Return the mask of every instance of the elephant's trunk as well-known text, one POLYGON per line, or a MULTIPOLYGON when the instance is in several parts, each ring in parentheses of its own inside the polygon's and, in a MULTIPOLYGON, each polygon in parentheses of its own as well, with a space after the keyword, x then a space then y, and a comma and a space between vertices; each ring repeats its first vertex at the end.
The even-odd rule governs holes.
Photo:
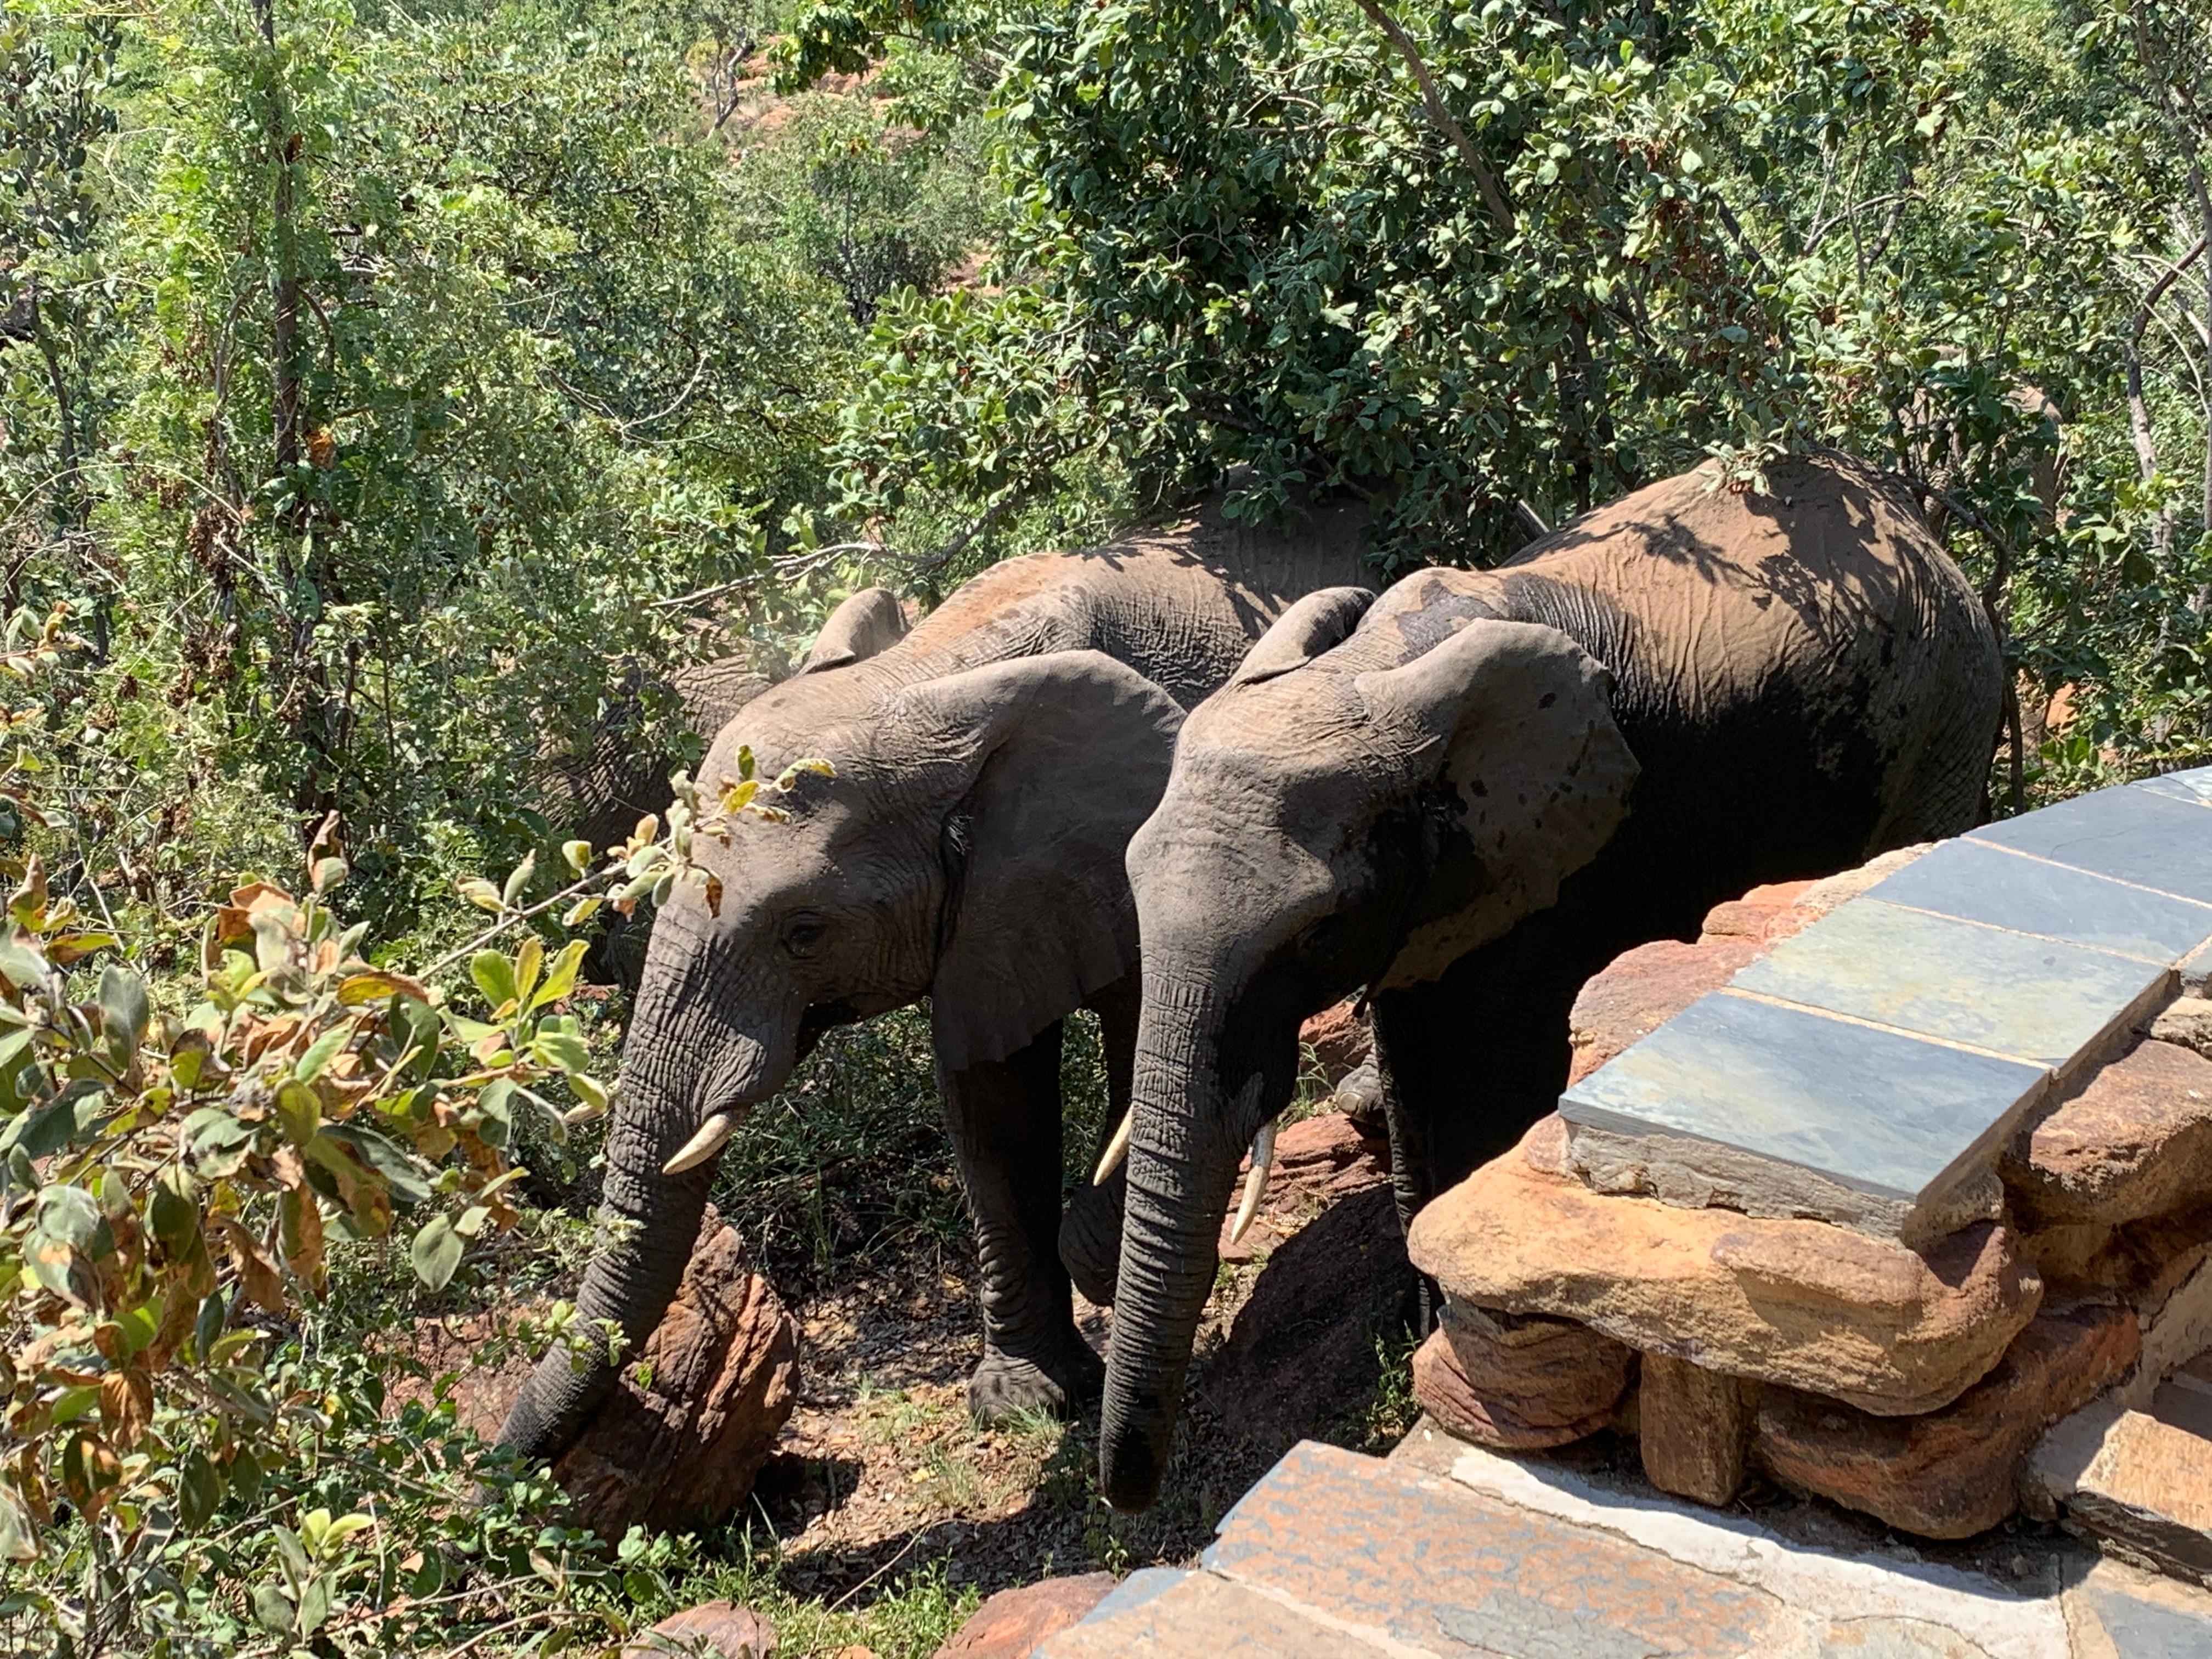
POLYGON ((697 1132, 702 1102, 702 1069, 721 1097, 742 1103, 781 1085, 781 1075, 771 1077, 762 1044, 724 1032, 703 1038, 698 1018, 678 1015, 666 1022, 643 1018, 633 1031, 607 1142, 601 1215, 611 1236, 592 1261, 577 1296, 574 1342, 556 1345, 537 1366, 502 1424, 498 1442, 531 1458, 555 1458, 569 1447, 616 1382, 617 1367, 592 1328, 610 1320, 623 1333, 625 1354, 637 1356, 673 1301, 691 1255, 719 1159, 712 1158, 672 1176, 663 1166, 697 1132))
POLYGON ((1133 1092, 1135 1119, 1127 1166, 1127 1196, 1102 1425, 1100 1474, 1104 1495, 1115 1508, 1130 1511, 1148 1507, 1158 1494, 1194 1338, 1217 1270, 1218 1231, 1243 1145, 1218 1075, 1220 1017, 1206 981, 1148 975, 1133 1092))
POLYGON ((499 1443, 530 1458, 555 1458, 568 1448, 614 1384, 617 1371, 596 1328, 600 1321, 614 1321, 625 1337, 623 1352, 635 1357, 657 1327, 676 1294, 692 1252, 714 1170, 711 1163, 676 1176, 661 1176, 656 1164, 640 1169, 635 1156, 617 1164, 611 1135, 603 1218, 615 1224, 617 1237, 592 1260, 577 1296, 574 1344, 558 1344, 535 1369, 501 1425, 499 1443))

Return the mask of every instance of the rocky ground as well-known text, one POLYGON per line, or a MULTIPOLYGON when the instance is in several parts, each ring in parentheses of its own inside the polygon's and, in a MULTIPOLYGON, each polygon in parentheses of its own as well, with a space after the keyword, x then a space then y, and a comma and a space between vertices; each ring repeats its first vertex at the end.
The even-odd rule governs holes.
MULTIPOLYGON (((796 1398, 738 1527, 718 1534, 716 1547, 775 1551, 787 1589, 828 1607, 866 1607, 921 1565, 934 1568, 951 1587, 989 1593, 1053 1575, 1186 1560, 1204 1546, 1221 1513, 1294 1442, 1307 1437, 1370 1449, 1385 1449, 1412 1421, 1407 1368, 1413 1283, 1387 1188, 1387 1149, 1378 1133, 1333 1111, 1289 1126, 1279 1138, 1275 1172, 1255 1228, 1225 1258, 1204 1328, 1167 1499, 1144 1516, 1115 1516, 1095 1495, 1096 1411, 1073 1425, 1042 1419, 987 1431, 969 1421, 964 1382, 979 1350, 972 1259, 955 1243, 931 1243, 787 1298, 800 1338, 796 1398)), ((417 1327, 410 1349, 429 1371, 453 1371, 464 1419, 491 1434, 527 1367, 519 1352, 477 1364, 496 1312, 417 1327)), ((1111 1313, 1079 1304, 1080 1328, 1103 1352, 1111 1313)))

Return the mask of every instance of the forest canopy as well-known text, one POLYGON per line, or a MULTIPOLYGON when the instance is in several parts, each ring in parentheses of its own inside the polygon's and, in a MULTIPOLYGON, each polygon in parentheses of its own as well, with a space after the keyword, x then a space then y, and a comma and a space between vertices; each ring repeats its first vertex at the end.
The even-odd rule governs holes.
MULTIPOLYGON (((1371 500, 1376 580, 1421 562, 1493 563, 1589 507, 1708 459, 1738 489, 1792 449, 1850 450, 1899 475, 1974 581, 2005 640, 2013 691, 1990 756, 1994 811, 2212 757, 2212 5, 2204 0, 1504 0, 1413 8, 1387 0, 0 0, 1 865, 14 889, 0 959, 1 1629, 60 1630, 73 1653, 341 1652, 610 1641, 672 1595, 691 1543, 598 1540, 531 1520, 544 1490, 431 1410, 386 1413, 371 1327, 411 1297, 459 1297, 518 1225, 540 1258, 574 1252, 617 1022, 558 1011, 607 916, 651 912, 714 803, 637 823, 701 747, 693 670, 777 675, 838 599, 878 582, 925 606, 996 558, 1101 538, 1232 478, 1231 511, 1258 520, 1314 491, 1371 500)), ((897 1030, 842 1060, 846 1109, 915 1114, 928 1103, 897 1030)))

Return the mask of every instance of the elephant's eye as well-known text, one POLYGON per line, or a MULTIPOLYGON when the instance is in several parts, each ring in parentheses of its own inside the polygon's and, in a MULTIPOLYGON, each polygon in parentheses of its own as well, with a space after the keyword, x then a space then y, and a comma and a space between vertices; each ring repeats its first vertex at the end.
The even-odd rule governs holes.
POLYGON ((818 947, 827 933, 827 925, 821 918, 811 915, 803 915, 794 918, 786 925, 783 933, 783 945, 793 957, 806 957, 818 947))

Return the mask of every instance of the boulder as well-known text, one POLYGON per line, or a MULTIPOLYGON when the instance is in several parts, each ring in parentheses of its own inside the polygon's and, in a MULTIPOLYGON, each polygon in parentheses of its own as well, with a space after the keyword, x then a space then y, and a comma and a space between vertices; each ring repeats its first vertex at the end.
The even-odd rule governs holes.
POLYGON ((2089 1076, 2085 1084, 2015 1138, 2000 1169, 2023 1229, 2088 1224, 2107 1228, 2212 1202, 2212 1060, 2175 1042, 2147 1038, 2089 1076))
POLYGON ((1771 943, 1797 932, 1813 918, 1797 909, 1796 901, 1814 884, 1808 880, 1754 886, 1741 898, 1717 904, 1708 913, 1702 925, 1705 938, 1745 937, 1771 943))
POLYGON ((1280 1190, 1285 1197, 1292 1188, 1332 1200, 1390 1184, 1389 1148, 1387 1135, 1376 1135, 1344 1113, 1332 1112, 1316 1115, 1283 1128, 1277 1138, 1269 1187, 1270 1202, 1280 1190))
POLYGON ((2015 1470, 2051 1423, 2078 1409, 2135 1363, 2140 1346, 2136 1322, 2126 1310, 2108 1305, 2087 1305, 2040 1315, 2017 1338, 1990 1375, 1944 1410, 1914 1418, 1878 1417, 1810 1394, 1778 1389, 1765 1391, 1757 1416, 1754 1449, 1759 1464, 1783 1483, 1867 1513, 1904 1531, 1936 1539, 1964 1538, 1999 1523, 2015 1508, 2015 1470))
POLYGON ((2200 994, 2179 997, 2155 1017, 2148 1028, 2151 1037, 2185 1047, 2202 1056, 2212 1058, 2212 1000, 2200 994))
POLYGON ((1638 1393, 1638 1435, 1642 1461, 1647 1478, 1662 1491, 1711 1505, 1728 1504, 1741 1486, 1746 1471, 1752 1424, 1748 1387, 1740 1379, 1659 1353, 1644 1356, 1638 1393))
POLYGON ((2018 1259, 2008 1228, 1984 1221, 1917 1251, 1816 1221, 1753 1219, 1729 1211, 1680 1209, 1646 1199, 1600 1194, 1559 1174, 1564 1127, 1554 1116, 1540 1121, 1517 1147, 1434 1200, 1414 1222, 1411 1258, 1454 1298, 1514 1313, 1542 1313, 1584 1323, 1629 1346, 1735 1375, 1838 1396, 1880 1415, 1910 1415, 1942 1408, 1989 1372, 2038 1309, 2042 1280, 2018 1259))
POLYGON ((1372 1036, 1366 1020, 1357 1013, 1355 1003, 1348 1000, 1336 1004, 1304 1021, 1299 1035, 1302 1046, 1311 1048, 1326 1080, 1333 1087, 1370 1055, 1372 1036))
POLYGON ((1265 1258, 1307 1222, 1317 1210, 1344 1198, 1390 1184, 1390 1167, 1388 1134, 1362 1124, 1342 1112, 1328 1112, 1291 1125, 1279 1131, 1268 1182, 1257 1220, 1242 1240, 1231 1242, 1229 1235, 1234 1211, 1224 1219, 1217 1247, 1223 1260, 1241 1265, 1265 1258))
POLYGON ((2127 1556, 2140 1558, 2180 1578, 2202 1582, 2212 1576, 2212 1441, 2136 1411, 2124 1410, 2109 1398, 2096 1401, 2051 1429, 2031 1456, 2022 1482, 2030 1510, 2042 1519, 2063 1510, 2069 1528, 2117 1544, 2127 1556))
POLYGON ((1564 1445, 1607 1425, 1628 1384, 1634 1360, 1633 1351, 1585 1327, 1559 1319, 1494 1312, 1468 1304, 1448 1304, 1436 1328, 1413 1357, 1413 1391, 1422 1406, 1453 1432, 1480 1443, 1508 1450, 1564 1445))
POLYGON ((617 1538, 633 1523, 669 1530, 711 1524, 742 1504, 794 1404, 799 1351, 797 1326, 765 1279, 749 1272, 741 1241, 709 1206, 674 1303, 635 1360, 624 1362, 620 1383, 552 1471, 573 1501, 580 1523, 617 1538))
POLYGON ((1753 934, 1719 936, 1697 945, 1664 939, 1639 945, 1618 957, 1582 987, 1570 1012, 1571 1083, 1580 1080, 1704 995, 1728 983, 1735 973, 1765 953, 1766 941, 1753 934))
POLYGON ((1060 1577, 996 1593, 933 1655, 933 1659, 1026 1659, 1040 1643, 1082 1620, 1114 1589, 1116 1582, 1111 1572, 1097 1572, 1060 1577))
POLYGON ((642 1636, 623 1645, 620 1659, 770 1659, 777 1646, 775 1626, 750 1610, 724 1600, 694 1606, 659 1622, 642 1636))

